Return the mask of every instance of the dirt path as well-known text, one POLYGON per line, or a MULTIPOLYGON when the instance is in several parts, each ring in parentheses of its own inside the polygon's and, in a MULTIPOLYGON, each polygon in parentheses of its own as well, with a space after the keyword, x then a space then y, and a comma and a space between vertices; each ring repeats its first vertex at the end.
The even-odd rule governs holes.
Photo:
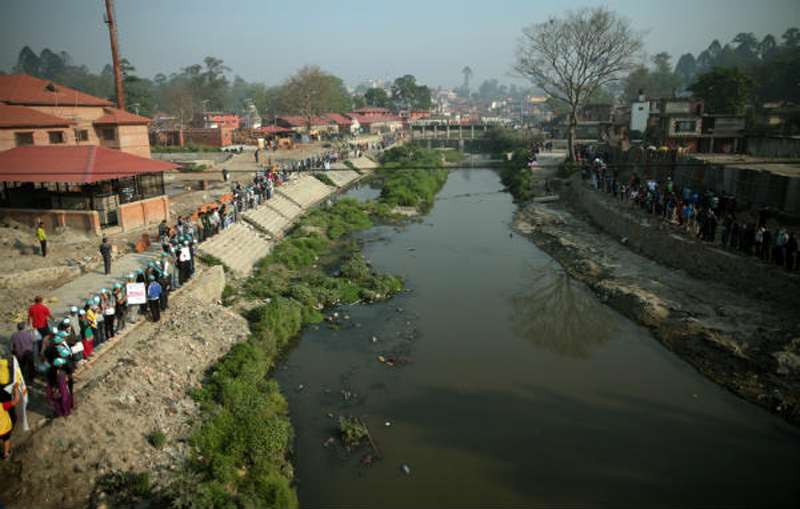
MULTIPOLYGON (((750 298, 734 288, 708 280, 701 280, 682 271, 661 265, 628 249, 619 239, 611 238, 579 211, 560 200, 533 202, 515 213, 514 227, 559 261, 572 276, 587 283, 606 303, 630 318, 649 327, 659 340, 707 376, 746 399, 763 406, 796 424, 800 424, 800 323, 797 310, 785 308, 775 302, 750 298)), ((544 168, 536 177, 542 179, 551 173, 544 168)))

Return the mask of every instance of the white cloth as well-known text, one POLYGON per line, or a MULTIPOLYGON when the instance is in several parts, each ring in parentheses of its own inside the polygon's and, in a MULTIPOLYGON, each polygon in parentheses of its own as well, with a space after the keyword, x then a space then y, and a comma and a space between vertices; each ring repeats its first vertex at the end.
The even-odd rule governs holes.
POLYGON ((23 431, 29 431, 30 428, 27 417, 27 408, 28 402, 27 387, 18 361, 16 356, 13 356, 13 373, 14 375, 10 384, 4 387, 4 390, 13 396, 14 385, 19 381, 23 396, 22 399, 22 404, 17 407, 19 409, 18 416, 22 423, 23 431))

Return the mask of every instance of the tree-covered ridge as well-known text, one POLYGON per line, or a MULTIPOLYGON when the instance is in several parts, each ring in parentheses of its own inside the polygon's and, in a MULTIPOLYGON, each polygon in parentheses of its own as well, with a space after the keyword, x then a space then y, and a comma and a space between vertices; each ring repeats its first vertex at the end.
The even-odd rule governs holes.
MULTIPOLYGON (((202 62, 186 66, 170 74, 158 73, 151 79, 135 75, 136 67, 125 57, 120 61, 126 104, 129 111, 151 117, 160 111, 174 115, 181 123, 188 123, 196 112, 208 111, 245 112, 246 104, 252 103, 260 114, 269 117, 284 115, 299 115, 308 116, 328 112, 341 113, 369 105, 363 96, 349 96, 342 79, 315 66, 304 66, 278 86, 248 82, 238 75, 219 58, 208 56, 202 62)), ((38 55, 26 45, 21 51, 12 72, 54 81, 59 84, 94 96, 116 101, 112 65, 106 65, 99 74, 92 73, 87 66, 75 64, 69 53, 62 51, 57 53, 46 48, 38 55)), ((417 83, 414 75, 405 75, 395 80, 390 99, 386 93, 378 101, 396 111, 407 109, 428 109, 431 105, 431 96, 429 87, 417 83)))

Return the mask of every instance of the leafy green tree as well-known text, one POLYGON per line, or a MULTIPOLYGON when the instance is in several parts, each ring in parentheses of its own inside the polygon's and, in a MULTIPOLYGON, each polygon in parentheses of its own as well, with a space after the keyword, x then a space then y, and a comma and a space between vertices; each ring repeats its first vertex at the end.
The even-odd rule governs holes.
POLYGON ((364 94, 364 98, 367 106, 372 107, 388 107, 389 103, 389 99, 388 95, 384 89, 380 88, 372 88, 367 90, 364 94))
POLYGON ((740 113, 746 104, 749 95, 757 83, 749 72, 733 67, 725 67, 717 66, 710 71, 699 76, 697 82, 689 88, 693 93, 704 100, 706 112, 714 113, 740 113))
POLYGON ((800 44, 800 31, 797 27, 793 27, 786 30, 786 32, 781 36, 784 42, 784 46, 788 48, 797 48, 800 44))
POLYGON ((681 88, 683 81, 679 75, 671 71, 671 56, 664 51, 650 58, 654 67, 652 71, 644 66, 639 66, 624 80, 623 93, 623 102, 627 104, 638 100, 640 90, 647 96, 659 97, 671 95, 675 91, 681 88))
POLYGON ((395 112, 411 110, 429 110, 432 104, 430 90, 427 86, 416 84, 416 78, 412 75, 408 74, 401 77, 396 78, 392 86, 392 105, 395 112))
POLYGON ((356 110, 367 107, 367 102, 364 96, 365 95, 355 95, 352 97, 352 101, 353 109, 356 110))
POLYGON ((39 69, 40 65, 39 57, 32 51, 30 47, 26 45, 20 52, 17 60, 17 64, 13 67, 13 72, 19 74, 25 74, 36 77, 40 77, 39 69))

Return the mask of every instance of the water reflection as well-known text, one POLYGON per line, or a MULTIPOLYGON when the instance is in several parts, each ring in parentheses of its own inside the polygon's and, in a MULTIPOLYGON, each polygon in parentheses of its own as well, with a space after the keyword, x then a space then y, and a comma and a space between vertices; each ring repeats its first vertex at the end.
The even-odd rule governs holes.
POLYGON ((563 356, 586 359, 591 351, 604 345, 610 336, 618 331, 618 323, 608 309, 599 304, 592 294, 554 265, 543 268, 528 265, 523 276, 524 285, 509 296, 512 323, 515 333, 536 345, 563 356))

